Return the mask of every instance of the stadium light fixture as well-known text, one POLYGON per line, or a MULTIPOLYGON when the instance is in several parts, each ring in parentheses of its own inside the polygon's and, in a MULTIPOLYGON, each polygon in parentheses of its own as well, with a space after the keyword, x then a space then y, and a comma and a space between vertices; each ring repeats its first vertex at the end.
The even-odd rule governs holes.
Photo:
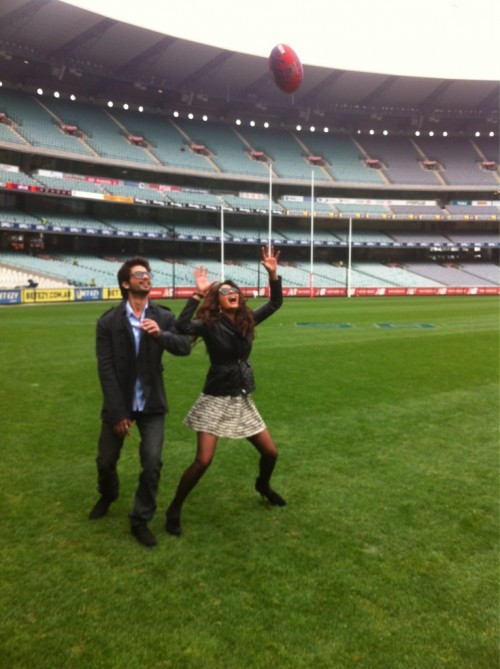
POLYGON ((443 131, 442 135, 443 137, 447 137, 448 136, 448 132, 447 131, 443 131))
POLYGON ((383 135, 386 136, 390 133, 387 132, 389 131, 385 129, 384 131, 383 129, 383 135))
POLYGON ((265 128, 269 128, 269 122, 265 121, 267 122, 264 122, 264 126, 265 128))
POLYGON ((191 111, 188 115, 188 119, 191 120, 195 119, 194 118, 194 116, 192 112, 191 111))
POLYGON ((310 128, 310 132, 314 133, 316 130, 315 126, 311 126, 310 128))
POLYGON ((323 131, 324 133, 328 133, 329 132, 329 128, 328 127, 324 127, 323 131))
POLYGON ((369 133, 370 135, 374 135, 375 134, 375 130, 374 129, 370 129, 369 133))
POLYGON ((420 135, 420 131, 418 130, 415 131, 415 136, 419 137, 420 135))
POLYGON ((178 111, 174 111, 173 114, 174 117, 177 118, 179 117, 179 113, 178 111))
POLYGON ((430 132, 428 133, 430 137, 433 137, 434 135, 434 131, 430 130, 432 131, 428 131, 430 132))
POLYGON ((129 105, 126 103, 123 104, 123 109, 126 110, 130 109, 129 108, 129 105))
POLYGON ((299 133, 302 129, 302 126, 301 125, 297 125, 296 128, 296 129, 299 133))
POLYGON ((237 126, 241 125, 242 121, 241 123, 241 119, 237 118, 235 122, 237 126))
POLYGON ((60 96, 60 93, 57 91, 54 92, 54 96, 57 100, 60 96))
POLYGON ((205 114, 204 116, 203 114, 202 120, 205 122, 209 121, 208 120, 208 116, 205 114))
POLYGON ((70 100, 73 101, 77 100, 76 99, 76 96, 73 94, 70 95, 70 100))
POLYGON ((490 137, 494 137, 495 135, 494 131, 490 131, 489 134, 490 137))
POLYGON ((144 107, 143 106, 139 106, 138 109, 138 111, 142 113, 144 111, 144 107))
POLYGON ((249 124, 251 127, 255 127, 255 121, 253 120, 251 120, 249 124))
POLYGON ((113 107, 113 103, 112 101, 108 101, 107 105, 110 109, 111 108, 113 107))
POLYGON ((475 137, 480 137, 481 135, 482 134, 478 131, 475 132, 475 137))
POLYGON ((37 90, 37 94, 39 95, 43 95, 43 90, 42 88, 38 88, 37 90))

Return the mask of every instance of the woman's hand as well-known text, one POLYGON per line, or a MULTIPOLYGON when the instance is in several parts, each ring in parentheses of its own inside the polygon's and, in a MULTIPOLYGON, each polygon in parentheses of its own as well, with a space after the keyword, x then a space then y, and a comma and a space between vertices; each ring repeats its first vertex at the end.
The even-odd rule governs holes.
POLYGON ((270 249, 267 247, 262 247, 261 251, 262 255, 262 264, 268 273, 270 280, 277 280, 277 274, 278 260, 280 255, 280 251, 275 252, 274 247, 270 247, 270 249))
POLYGON ((199 266, 195 268, 194 273, 196 288, 198 292, 204 295, 208 290, 212 282, 208 278, 208 268, 203 266, 199 266))

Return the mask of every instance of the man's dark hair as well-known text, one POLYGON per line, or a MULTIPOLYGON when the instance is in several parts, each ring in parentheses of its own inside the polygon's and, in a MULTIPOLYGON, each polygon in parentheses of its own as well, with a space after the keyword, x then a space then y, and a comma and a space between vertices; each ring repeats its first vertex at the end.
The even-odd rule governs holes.
POLYGON ((147 271, 151 272, 150 264, 145 258, 141 257, 137 257, 126 260, 118 271, 117 275, 118 283, 123 299, 128 299, 128 289, 124 288, 122 285, 123 282, 128 282, 130 278, 132 267, 139 265, 145 267, 147 271))

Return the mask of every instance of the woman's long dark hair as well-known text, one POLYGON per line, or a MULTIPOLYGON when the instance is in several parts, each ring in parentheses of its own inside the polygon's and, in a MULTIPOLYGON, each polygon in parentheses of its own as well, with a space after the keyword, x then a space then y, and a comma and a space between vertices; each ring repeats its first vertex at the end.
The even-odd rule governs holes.
POLYGON ((226 280, 223 282, 219 282, 212 284, 196 312, 196 317, 208 324, 213 323, 221 318, 221 314, 219 300, 219 290, 222 285, 228 285, 237 289, 239 294, 239 305, 235 315, 235 325, 238 331, 244 336, 252 340, 255 338, 255 327, 252 312, 247 305, 244 297, 236 283, 231 280, 226 280))

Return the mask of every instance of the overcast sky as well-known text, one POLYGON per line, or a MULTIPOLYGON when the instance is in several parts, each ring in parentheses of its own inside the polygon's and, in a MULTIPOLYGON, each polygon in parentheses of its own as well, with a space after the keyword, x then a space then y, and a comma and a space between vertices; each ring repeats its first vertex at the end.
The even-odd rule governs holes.
POLYGON ((499 34, 500 30, 500 0, 308 0, 304 2, 276 0, 188 0, 183 2, 168 0, 139 0, 133 3, 122 0, 63 0, 97 13, 169 35, 268 58, 271 49, 278 43, 286 43, 294 49, 304 64, 325 66, 330 68, 389 74, 459 79, 500 80, 499 34))

